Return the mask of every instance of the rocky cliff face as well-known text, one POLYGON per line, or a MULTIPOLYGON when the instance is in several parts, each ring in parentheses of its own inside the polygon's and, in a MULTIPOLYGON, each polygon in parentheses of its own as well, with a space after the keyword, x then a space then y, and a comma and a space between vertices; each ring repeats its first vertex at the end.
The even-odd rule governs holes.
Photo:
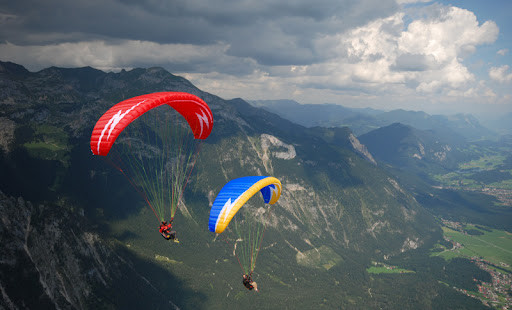
POLYGON ((362 156, 375 165, 377 165, 377 163, 365 145, 361 144, 361 143, 353 134, 349 134, 349 139, 354 149, 355 150, 362 155, 362 156))
POLYGON ((117 251, 112 245, 90 229, 85 228, 87 221, 82 217, 65 209, 47 205, 35 205, 21 198, 15 199, 0 192, 0 238, 2 246, 0 248, 0 291, 2 296, 0 305, 8 309, 86 309, 116 307, 122 304, 131 306, 148 304, 146 299, 143 303, 138 297, 154 298, 157 306, 163 304, 165 308, 178 308, 171 300, 171 296, 165 296, 147 279, 139 274, 134 266, 134 261, 117 251))

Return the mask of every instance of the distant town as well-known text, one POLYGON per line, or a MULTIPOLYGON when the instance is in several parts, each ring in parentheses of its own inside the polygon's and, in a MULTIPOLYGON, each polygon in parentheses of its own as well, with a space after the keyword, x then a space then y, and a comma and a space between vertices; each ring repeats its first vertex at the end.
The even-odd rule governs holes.
MULTIPOLYGON (((504 268, 510 268, 510 265, 504 262, 500 262, 497 264, 489 261, 481 257, 476 256, 466 257, 481 269, 487 271, 492 277, 492 282, 483 282, 476 279, 472 279, 476 282, 481 282, 477 284, 478 292, 467 291, 467 290, 454 287, 453 288, 462 293, 470 297, 478 299, 485 305, 497 309, 507 310, 512 309, 512 273, 504 268)), ((446 220, 442 219, 443 225, 447 227, 467 235, 468 234, 464 227, 469 224, 446 220)), ((446 251, 455 251, 463 249, 465 245, 455 241, 445 235, 444 239, 452 244, 452 248, 446 251)))

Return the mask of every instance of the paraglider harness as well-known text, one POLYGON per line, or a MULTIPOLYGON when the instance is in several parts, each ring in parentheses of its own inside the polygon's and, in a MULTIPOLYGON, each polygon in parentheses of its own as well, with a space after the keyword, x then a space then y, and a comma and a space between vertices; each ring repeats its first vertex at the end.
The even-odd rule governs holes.
POLYGON ((242 282, 245 287, 249 290, 253 290, 254 288, 254 286, 250 283, 253 283, 252 278, 250 274, 248 275, 245 274, 241 277, 243 277, 243 281, 242 282))
POLYGON ((171 232, 173 219, 171 218, 168 225, 165 220, 160 224, 159 231, 165 240, 172 240, 177 243, 179 243, 178 239, 176 237, 176 232, 174 231, 172 231, 171 232))

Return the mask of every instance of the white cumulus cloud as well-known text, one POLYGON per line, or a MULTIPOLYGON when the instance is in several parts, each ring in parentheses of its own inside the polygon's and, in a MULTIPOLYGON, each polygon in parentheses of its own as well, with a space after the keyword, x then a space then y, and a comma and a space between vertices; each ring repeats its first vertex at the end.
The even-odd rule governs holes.
POLYGON ((508 65, 504 65, 500 67, 492 67, 489 71, 489 77, 494 80, 500 82, 507 82, 512 81, 512 73, 509 73, 509 67, 508 65))
POLYGON ((317 50, 329 48, 326 52, 334 56, 328 61, 317 65, 308 66, 306 72, 319 71, 329 76, 329 84, 336 84, 340 88, 356 84, 371 91, 385 88, 389 90, 390 84, 398 84, 423 92, 435 92, 463 87, 469 88, 471 83, 475 81, 474 75, 463 63, 464 58, 475 50, 477 46, 495 41, 499 30, 494 22, 479 23, 475 15, 470 11, 454 7, 438 7, 438 12, 431 17, 415 20, 406 26, 404 13, 398 13, 386 18, 381 18, 347 32, 333 36, 327 36, 317 42, 317 50))
POLYGON ((508 54, 509 50, 505 48, 506 49, 501 49, 497 51, 497 54, 502 56, 506 56, 504 55, 508 54))

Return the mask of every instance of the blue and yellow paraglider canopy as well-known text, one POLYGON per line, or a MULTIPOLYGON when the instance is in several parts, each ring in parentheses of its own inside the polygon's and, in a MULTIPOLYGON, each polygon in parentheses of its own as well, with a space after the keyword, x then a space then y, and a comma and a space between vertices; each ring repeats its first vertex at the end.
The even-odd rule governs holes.
POLYGON ((274 204, 279 198, 281 194, 281 183, 277 178, 266 176, 250 176, 243 177, 229 181, 221 190, 217 196, 211 208, 209 220, 209 230, 218 233, 222 233, 239 209, 255 194, 259 191, 261 192, 265 203, 274 204))

